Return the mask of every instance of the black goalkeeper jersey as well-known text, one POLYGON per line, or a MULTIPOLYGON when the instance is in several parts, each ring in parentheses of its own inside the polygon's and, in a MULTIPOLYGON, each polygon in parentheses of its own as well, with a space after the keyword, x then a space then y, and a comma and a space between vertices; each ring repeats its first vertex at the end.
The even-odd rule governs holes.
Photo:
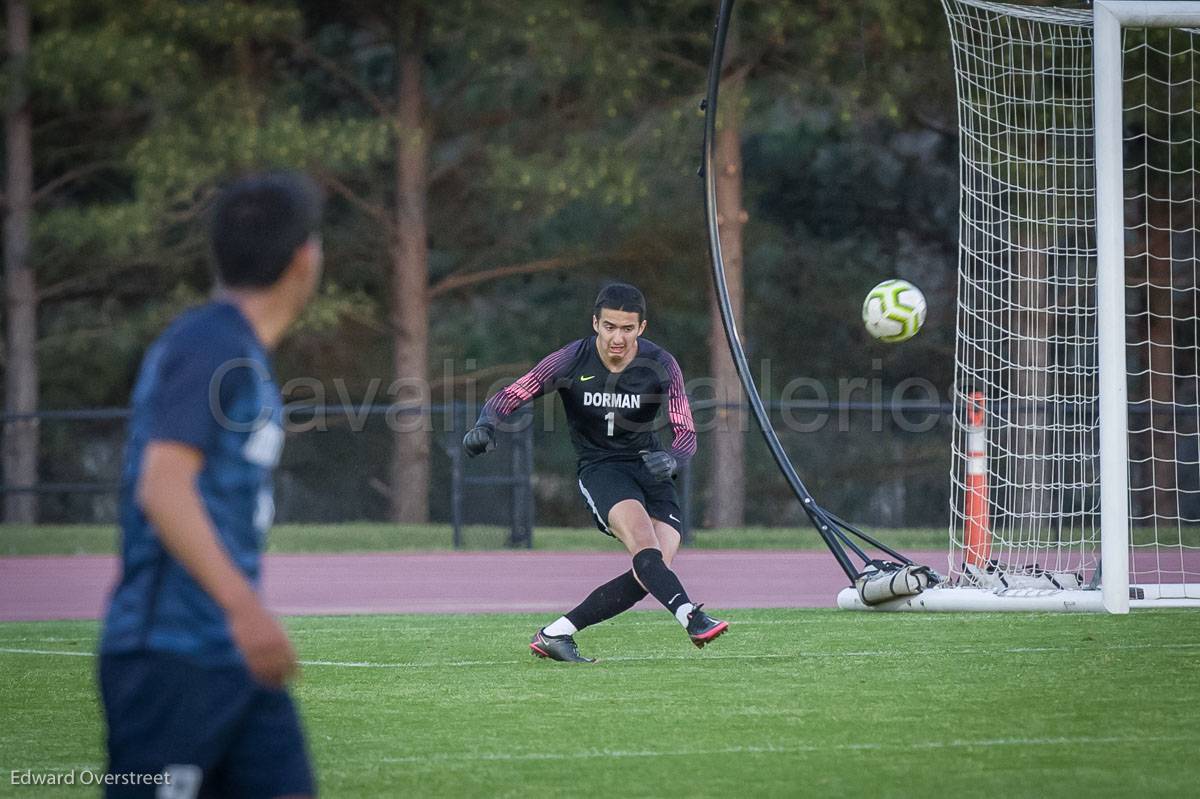
POLYGON ((664 449, 656 432, 665 426, 671 428, 669 451, 681 463, 696 452, 695 431, 679 365, 670 353, 647 339, 639 338, 635 357, 621 373, 610 373, 596 349, 596 336, 574 341, 542 359, 533 369, 487 401, 477 423, 495 426, 522 405, 551 390, 556 390, 562 399, 572 439, 581 466, 604 461, 640 459, 639 451, 664 449), (665 420, 658 412, 665 407, 665 420))

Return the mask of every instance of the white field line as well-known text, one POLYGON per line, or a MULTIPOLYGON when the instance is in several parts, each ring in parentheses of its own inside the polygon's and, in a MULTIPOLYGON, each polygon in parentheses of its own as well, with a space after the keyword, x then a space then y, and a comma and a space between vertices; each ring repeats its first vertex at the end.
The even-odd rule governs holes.
POLYGON ((7 644, 25 643, 29 642, 46 643, 76 643, 88 637, 86 636, 40 636, 36 637, 28 636, 7 637, 0 634, 0 643, 7 644))
POLYGON ((982 749, 1006 747, 1089 746, 1193 742, 1200 740, 1196 737, 1178 736, 1147 737, 1143 736, 1109 737, 1005 738, 992 739, 935 741, 828 744, 824 745, 808 744, 789 746, 741 746, 714 748, 639 750, 591 749, 572 752, 481 753, 432 753, 428 755, 387 758, 381 758, 382 762, 398 764, 437 764, 449 762, 502 761, 561 761, 600 758, 644 758, 742 754, 799 755, 831 752, 884 751, 909 752, 956 749, 982 749))
MULTIPOLYGON (((776 654, 741 654, 691 653, 687 655, 619 656, 601 658, 600 662, 634 662, 686 661, 699 663, 708 660, 782 660, 805 659, 863 659, 884 658, 893 659, 899 656, 914 656, 913 650, 891 649, 841 652, 796 652, 776 654)), ((963 648, 951 650, 926 650, 925 655, 971 655, 992 656, 1004 654, 1063 654, 1095 651, 1099 648, 1105 651, 1190 650, 1200 648, 1199 643, 1100 645, 1096 647, 1017 647, 1002 649, 976 648, 963 648)), ((529 661, 522 659, 478 660, 399 662, 313 660, 300 660, 301 666, 384 669, 412 669, 514 665, 529 661)), ((0 654, 13 654, 82 657, 95 657, 95 652, 0 647, 0 654)))
MULTIPOLYGON (((361 633, 358 624, 366 622, 370 615, 357 614, 345 617, 349 622, 329 625, 308 625, 288 631, 292 637, 337 633, 358 638, 361 633)), ((756 620, 736 618, 737 610, 729 612, 737 628, 767 626, 807 626, 826 623, 827 617, 816 618, 807 617, 756 620)), ((666 617, 657 610, 637 609, 622 616, 621 627, 668 626, 666 617)), ((439 632, 445 628, 441 624, 428 625, 415 621, 411 623, 384 625, 370 625, 372 633, 439 632)), ((934 613, 922 614, 896 614, 888 618, 910 625, 925 623, 940 624, 945 623, 946 615, 934 613)), ((21 643, 49 643, 78 640, 78 637, 38 637, 24 636, 10 637, 0 634, 0 644, 21 643)), ((441 614, 455 616, 455 626, 460 629, 475 629, 479 627, 494 627, 494 620, 483 617, 476 624, 461 614, 441 614)), ((956 624, 975 622, 992 622, 999 613, 964 613, 955 619, 956 624)), ((838 618, 849 624, 881 617, 871 614, 847 614, 838 618)), ((1062 613, 1046 612, 1029 612, 1021 615, 1027 619, 1062 617, 1062 613)), ((411 614, 414 619, 436 614, 411 614)), ((403 614, 381 614, 386 616, 407 615, 403 614)), ((772 610, 787 611, 794 610, 781 608, 772 610)), ((321 617, 311 616, 304 618, 315 619, 321 617)), ((1 632, 5 623, 0 623, 1 632)))
MULTIPOLYGON (((488 752, 470 753, 436 752, 423 755, 380 758, 378 762, 407 765, 484 762, 562 761, 603 758, 644 758, 742 754, 797 755, 833 752, 912 752, 961 749, 983 749, 1007 747, 1093 746, 1200 742, 1196 736, 1126 736, 1082 737, 1002 738, 969 740, 860 742, 821 745, 805 744, 786 746, 742 746, 707 748, 678 748, 655 750, 586 749, 574 752, 528 752, 520 753, 488 752)), ((58 773, 83 769, 99 770, 101 766, 87 765, 67 767, 57 765, 50 767, 32 767, 33 771, 58 773)), ((0 775, 12 770, 0 767, 0 775)))
POLYGON ((32 649, 12 648, 0 648, 0 653, 11 654, 52 655, 64 656, 87 657, 95 657, 95 652, 55 650, 32 649))
MULTIPOLYGON (((767 609, 741 608, 724 611, 722 618, 727 617, 739 627, 752 626, 808 626, 826 623, 837 611, 833 608, 773 608, 767 609), (790 618, 746 619, 739 616, 743 611, 758 612, 763 610, 795 614, 790 618), (811 614, 811 610, 823 610, 831 613, 818 616, 811 614)), ((344 616, 353 623, 365 623, 369 617, 407 617, 414 621, 385 625, 370 625, 373 630, 399 632, 407 630, 438 631, 445 628, 439 624, 422 624, 420 620, 430 616, 454 616, 456 626, 468 627, 483 626, 491 627, 496 624, 489 614, 479 614, 473 617, 460 614, 433 614, 377 613, 344 616)), ((669 617, 662 615, 662 610, 657 608, 637 608, 621 615, 620 627, 663 626, 669 617)), ((915 613, 888 617, 902 620, 903 624, 914 625, 923 623, 945 624, 947 614, 929 613, 915 613)), ((955 623, 979 622, 993 623, 1001 613, 971 612, 956 615, 955 623)), ((320 625, 308 624, 289 633, 296 634, 336 631, 346 632, 347 624, 320 625)), ((868 623, 881 616, 868 614, 845 614, 837 616, 839 622, 847 624, 868 623)), ((1022 619, 1062 618, 1063 614, 1056 612, 1031 612, 1022 612, 1022 619)), ((310 620, 322 618, 318 616, 306 616, 310 620)), ((535 613, 524 613, 519 615, 539 615, 535 613)))
MULTIPOLYGON (((308 625, 288 631, 289 636, 295 638, 332 633, 361 638, 361 630, 352 622, 348 624, 321 626, 308 625)), ((424 624, 370 625, 371 631, 381 633, 436 633, 445 630, 444 624, 425 625, 424 624)), ((6 636, 0 633, 0 644, 37 643, 56 643, 78 641, 81 637, 6 636)), ((800 619, 741 620, 735 621, 738 628, 751 626, 802 625, 820 623, 816 620, 800 619)), ((666 615, 653 621, 622 618, 621 627, 655 626, 671 628, 666 615)), ((466 617, 456 616, 455 626, 459 629, 491 628, 495 626, 494 620, 482 619, 476 625, 466 621, 466 617)), ((650 615, 651 611, 631 611, 635 615, 650 615)), ((366 616, 352 616, 348 619, 366 619, 366 616)), ((915 615, 904 619, 915 619, 915 615)), ((0 622, 1 632, 4 623, 0 622)))

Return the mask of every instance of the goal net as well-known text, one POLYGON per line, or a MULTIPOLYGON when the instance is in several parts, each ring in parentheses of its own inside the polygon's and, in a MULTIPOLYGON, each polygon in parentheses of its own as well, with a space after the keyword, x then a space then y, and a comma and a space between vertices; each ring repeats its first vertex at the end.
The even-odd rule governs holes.
POLYGON ((1200 3, 1096 3, 1095 12, 964 0, 943 0, 951 32, 958 96, 961 192, 953 472, 948 595, 966 596, 948 607, 1125 610, 1132 604, 1200 604, 1200 327, 1198 239, 1200 203, 1200 3))

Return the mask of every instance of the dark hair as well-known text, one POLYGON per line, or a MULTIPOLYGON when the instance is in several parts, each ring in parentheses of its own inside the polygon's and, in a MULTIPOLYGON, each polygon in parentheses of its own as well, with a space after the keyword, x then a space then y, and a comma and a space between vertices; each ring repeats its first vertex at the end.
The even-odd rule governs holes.
POLYGON ((296 252, 318 229, 322 213, 323 197, 313 181, 293 171, 252 175, 238 179, 220 194, 212 214, 210 235, 217 276, 221 284, 230 287, 264 288, 274 284, 292 261, 296 252))
POLYGON ((630 284, 622 283, 613 283, 604 287, 597 296, 593 310, 593 316, 598 318, 602 309, 606 309, 637 313, 639 323, 644 320, 646 312, 646 301, 640 290, 630 284))

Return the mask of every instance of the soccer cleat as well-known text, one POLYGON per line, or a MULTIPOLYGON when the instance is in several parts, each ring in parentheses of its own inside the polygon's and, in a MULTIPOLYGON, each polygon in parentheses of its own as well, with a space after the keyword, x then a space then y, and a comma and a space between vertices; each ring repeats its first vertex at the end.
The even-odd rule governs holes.
POLYGON ((707 644, 724 633, 728 628, 727 622, 714 619, 701 610, 702 605, 698 603, 688 615, 688 624, 686 630, 691 640, 698 648, 702 648, 707 644))
POLYGON ((576 643, 571 635, 553 636, 545 634, 543 630, 539 630, 533 637, 529 646, 532 654, 537 657, 546 658, 563 662, 594 663, 595 659, 580 656, 576 643))

